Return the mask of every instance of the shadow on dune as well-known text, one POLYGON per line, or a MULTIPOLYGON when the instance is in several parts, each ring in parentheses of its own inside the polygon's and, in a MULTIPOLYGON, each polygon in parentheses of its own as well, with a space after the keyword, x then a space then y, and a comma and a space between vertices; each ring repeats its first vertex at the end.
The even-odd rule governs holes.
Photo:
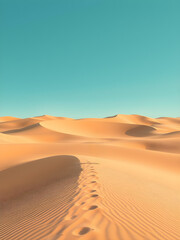
POLYGON ((0 184, 0 200, 2 201, 17 197, 22 194, 26 192, 34 190, 47 185, 53 182, 70 177, 76 177, 77 181, 81 171, 80 160, 74 156, 66 155, 60 155, 58 156, 54 156, 40 159, 18 165, 7 169, 0 172, 0 182, 4 184, 0 184))
POLYGON ((24 127, 16 129, 8 130, 1 133, 6 134, 16 133, 28 130, 32 129, 38 126, 40 126, 40 124, 38 123, 37 123, 24 127))
POLYGON ((0 126, 0 132, 7 132, 8 134, 8 131, 12 131, 17 130, 17 131, 27 127, 30 126, 31 126, 39 122, 40 121, 29 118, 25 118, 27 119, 20 119, 12 121, 8 121, 3 123, 1 121, 0 126))
POLYGON ((0 230, 1 239, 7 240, 18 239, 57 239, 57 236, 60 236, 65 228, 61 225, 63 220, 68 214, 74 203, 74 199, 78 192, 78 181, 81 170, 79 159, 74 156, 66 155, 60 155, 36 160, 16 166, 0 172, 0 181, 5 185, 0 187, 0 192, 1 200, 10 200, 8 201, 4 201, 1 207, 0 222, 7 227, 0 230), (28 192, 28 194, 24 194, 22 193, 28 192))
POLYGON ((156 130, 152 127, 143 125, 139 125, 139 126, 133 128, 126 131, 126 133, 128 136, 141 137, 153 136, 155 131, 156 130))

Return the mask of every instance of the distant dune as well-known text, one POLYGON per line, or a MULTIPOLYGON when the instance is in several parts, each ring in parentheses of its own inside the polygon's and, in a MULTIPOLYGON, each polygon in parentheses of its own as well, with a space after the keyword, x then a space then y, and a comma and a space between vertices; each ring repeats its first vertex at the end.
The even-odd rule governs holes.
POLYGON ((119 114, 111 117, 101 118, 73 119, 46 115, 23 119, 11 117, 0 117, 0 182, 1 220, 0 240, 32 239, 55 240, 57 239, 68 240, 82 239, 87 240, 159 240, 180 240, 180 234, 180 146, 180 118, 171 118, 167 117, 153 118, 137 115, 125 115, 119 114))

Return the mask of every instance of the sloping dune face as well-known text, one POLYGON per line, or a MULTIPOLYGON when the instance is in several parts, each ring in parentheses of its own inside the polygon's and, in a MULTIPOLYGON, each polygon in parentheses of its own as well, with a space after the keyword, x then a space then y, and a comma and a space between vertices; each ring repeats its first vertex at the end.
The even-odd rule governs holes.
POLYGON ((90 240, 142 240, 146 239, 161 240, 180 240, 180 234, 180 176, 180 118, 152 118, 136 115, 119 115, 100 119, 72 119, 47 115, 24 119, 19 119, 11 117, 0 117, 0 124, 0 190, 1 212, 0 219, 1 223, 0 234, 0 239, 7 240, 43 239, 50 240, 60 239, 65 240, 75 240, 79 239, 90 240))
POLYGON ((14 121, 15 120, 19 119, 19 118, 8 116, 4 116, 6 117, 0 117, 0 122, 14 121))

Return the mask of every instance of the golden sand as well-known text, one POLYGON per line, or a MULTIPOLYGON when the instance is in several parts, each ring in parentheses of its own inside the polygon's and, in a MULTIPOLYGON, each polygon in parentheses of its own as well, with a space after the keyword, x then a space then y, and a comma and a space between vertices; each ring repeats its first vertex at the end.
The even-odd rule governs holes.
POLYGON ((77 120, 46 115, 42 116, 24 119, 9 117, 0 117, 0 198, 1 202, 0 217, 1 226, 0 231, 0 239, 5 240, 34 240, 38 239, 49 240, 74 240, 78 239, 91 240, 152 240, 180 240, 180 179, 179 175, 180 169, 180 118, 152 118, 136 115, 121 115, 100 119, 81 119, 77 120))

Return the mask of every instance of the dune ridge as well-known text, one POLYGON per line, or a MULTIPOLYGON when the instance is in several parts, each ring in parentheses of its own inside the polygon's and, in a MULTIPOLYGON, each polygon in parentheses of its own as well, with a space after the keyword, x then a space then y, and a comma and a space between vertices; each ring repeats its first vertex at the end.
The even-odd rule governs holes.
POLYGON ((69 176, 73 177, 73 176, 77 175, 78 170, 80 174, 80 166, 78 169, 78 158, 71 156, 66 156, 60 155, 62 156, 53 156, 28 162, 12 167, 0 172, 0 182, 5 184, 1 184, 0 189, 0 201, 3 201, 13 197, 18 196, 24 193, 33 189, 39 188, 50 183, 69 176))
POLYGON ((24 119, 19 119, 11 117, 0 117, 0 150, 1 154, 0 167, 0 186, 1 218, 2 227, 0 231, 0 238, 4 240, 42 239, 53 240, 59 239, 66 240, 82 239, 87 240, 102 239, 145 240, 180 240, 180 195, 179 191, 180 187, 180 118, 153 118, 137 115, 127 115, 119 114, 111 117, 99 118, 75 119, 45 115, 24 119))

